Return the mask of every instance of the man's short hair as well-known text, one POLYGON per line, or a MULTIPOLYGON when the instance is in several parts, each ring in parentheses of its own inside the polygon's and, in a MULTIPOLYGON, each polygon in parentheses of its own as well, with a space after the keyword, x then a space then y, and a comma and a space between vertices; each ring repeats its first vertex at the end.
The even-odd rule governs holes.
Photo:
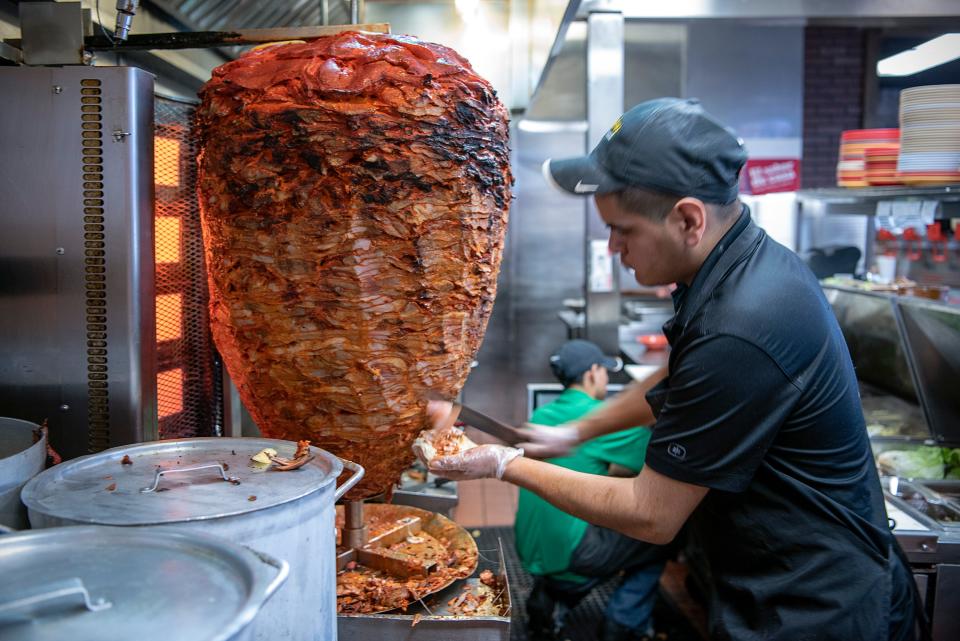
POLYGON ((569 378, 562 375, 557 375, 558 381, 562 384, 564 388, 568 388, 572 385, 576 384, 578 385, 582 385, 586 372, 583 372, 577 376, 573 378, 569 378))
MULTIPOLYGON (((656 222, 662 222, 682 197, 672 194, 636 187, 629 186, 614 193, 620 208, 626 211, 640 214, 656 222)), ((724 205, 713 203, 705 203, 708 211, 720 221, 725 221, 739 213, 742 207, 740 201, 737 199, 732 202, 724 205)))

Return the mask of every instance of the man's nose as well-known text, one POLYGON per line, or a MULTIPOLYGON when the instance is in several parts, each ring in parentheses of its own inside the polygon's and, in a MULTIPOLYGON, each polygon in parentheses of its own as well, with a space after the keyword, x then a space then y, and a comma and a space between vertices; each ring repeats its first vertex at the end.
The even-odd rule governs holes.
POLYGON ((611 254, 617 255, 622 252, 622 242, 617 232, 611 231, 608 242, 608 248, 611 254))

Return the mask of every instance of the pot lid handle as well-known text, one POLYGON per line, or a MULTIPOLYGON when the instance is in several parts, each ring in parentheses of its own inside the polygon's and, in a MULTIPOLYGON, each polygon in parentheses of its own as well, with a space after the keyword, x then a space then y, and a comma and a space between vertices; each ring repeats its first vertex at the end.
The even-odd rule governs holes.
POLYGON ((351 470, 353 473, 343 484, 337 487, 334 496, 334 501, 339 500, 342 496, 362 479, 365 473, 364 468, 354 462, 338 457, 345 468, 351 470))
POLYGON ((263 563, 275 572, 269 579, 269 581, 263 590, 263 596, 264 600, 269 599, 276 591, 287 579, 290 571, 290 567, 288 562, 284 560, 280 560, 263 552, 248 547, 247 549, 263 563))
POLYGON ((205 464, 183 468, 175 468, 165 469, 158 467, 156 471, 152 486, 141 488, 140 493, 149 493, 157 490, 162 477, 170 474, 185 473, 210 468, 218 468, 222 480, 235 484, 241 483, 238 478, 228 476, 222 464, 217 462, 214 462, 205 464))
POLYGON ((26 591, 22 591, 12 600, 3 600, 0 596, 0 622, 8 623, 33 620, 39 615, 75 608, 80 605, 90 612, 97 612, 111 608, 113 604, 102 598, 92 601, 89 593, 79 577, 49 582, 29 587, 26 591))

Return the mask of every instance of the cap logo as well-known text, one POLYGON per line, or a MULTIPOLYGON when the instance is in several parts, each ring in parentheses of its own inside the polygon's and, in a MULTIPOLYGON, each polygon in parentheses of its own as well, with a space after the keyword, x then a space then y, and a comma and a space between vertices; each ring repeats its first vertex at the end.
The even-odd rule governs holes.
POLYGON ((599 184, 585 184, 581 182, 583 181, 578 181, 574 188, 574 193, 591 193, 596 192, 599 187, 599 184))
POLYGON ((622 115, 612 126, 608 132, 605 137, 606 140, 610 140, 615 134, 619 132, 622 127, 622 115))

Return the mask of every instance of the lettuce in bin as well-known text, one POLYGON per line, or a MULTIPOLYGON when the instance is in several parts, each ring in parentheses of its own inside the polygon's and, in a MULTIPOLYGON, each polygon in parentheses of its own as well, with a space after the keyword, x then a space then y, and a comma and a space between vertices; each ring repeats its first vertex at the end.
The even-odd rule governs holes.
POLYGON ((927 479, 960 479, 960 448, 919 447, 911 450, 891 450, 883 452, 877 455, 877 463, 881 472, 886 475, 894 475, 908 478, 927 479))

